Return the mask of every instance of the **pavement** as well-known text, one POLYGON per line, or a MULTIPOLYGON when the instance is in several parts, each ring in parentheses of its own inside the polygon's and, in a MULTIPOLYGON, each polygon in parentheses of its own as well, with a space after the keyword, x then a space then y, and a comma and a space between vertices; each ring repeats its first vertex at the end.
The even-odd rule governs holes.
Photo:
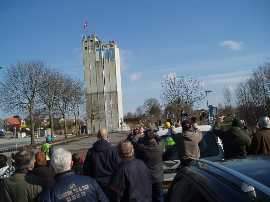
MULTIPOLYGON (((92 145, 96 142, 97 138, 95 136, 92 136, 88 137, 83 137, 75 141, 70 142, 56 145, 55 144, 54 148, 60 148, 60 147, 68 150, 72 152, 77 152, 81 151, 85 152, 87 150, 92 147, 92 145)), ((127 133, 111 133, 110 136, 110 141, 113 145, 117 145, 119 142, 127 137, 127 133)))

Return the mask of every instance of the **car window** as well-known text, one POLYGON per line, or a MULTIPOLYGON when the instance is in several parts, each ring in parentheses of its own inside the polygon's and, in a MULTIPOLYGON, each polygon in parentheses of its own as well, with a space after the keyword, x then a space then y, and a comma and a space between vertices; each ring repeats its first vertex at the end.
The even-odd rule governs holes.
POLYGON ((208 202, 212 201, 210 200, 204 196, 202 192, 197 188, 197 185, 192 182, 186 177, 181 177, 173 186, 170 191, 169 195, 169 202, 208 202))

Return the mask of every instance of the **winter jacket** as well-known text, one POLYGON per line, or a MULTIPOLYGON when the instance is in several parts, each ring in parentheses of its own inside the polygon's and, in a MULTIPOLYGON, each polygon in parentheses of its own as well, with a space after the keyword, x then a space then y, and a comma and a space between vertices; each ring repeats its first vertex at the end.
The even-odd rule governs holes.
POLYGON ((93 177, 99 184, 102 188, 103 188, 107 187, 109 182, 110 182, 112 174, 114 173, 117 167, 120 162, 120 159, 115 148, 113 148, 109 142, 105 140, 101 139, 96 142, 91 149, 88 150, 84 164, 83 170, 85 175, 87 175, 93 177))
POLYGON ((107 198, 95 180, 91 178, 86 176, 76 175, 71 171, 70 171, 56 175, 55 180, 56 181, 53 187, 42 192, 39 198, 39 202, 68 202, 66 201, 79 202, 87 201, 96 202, 109 202, 107 198))
POLYGON ((250 154, 261 155, 270 155, 270 129, 261 129, 257 131, 256 134, 254 134, 250 148, 249 147, 250 154))
POLYGON ((163 145, 162 143, 158 143, 155 141, 151 142, 150 142, 144 145, 140 145, 136 148, 138 149, 137 154, 137 158, 141 159, 146 165, 149 169, 151 174, 151 179, 152 183, 158 183, 163 181, 163 163, 162 159, 163 151, 163 145))
POLYGON ((49 187, 53 186, 54 182, 54 179, 55 173, 53 168, 49 166, 37 166, 32 170, 32 174, 36 176, 40 177, 40 181, 39 185, 41 185, 43 187, 49 187))
POLYGON ((130 159, 128 160, 123 160, 119 166, 116 173, 114 174, 111 182, 110 187, 113 193, 111 200, 113 202, 152 202, 152 187, 150 171, 142 161, 138 159, 130 159))
POLYGON ((230 129, 226 131, 221 134, 220 135, 221 140, 222 140, 224 152, 224 158, 232 158, 245 157, 247 154, 247 147, 251 144, 251 140, 247 133, 242 129, 239 127, 231 127, 230 129))
POLYGON ((0 181, 0 201, 7 202, 32 202, 37 201, 37 198, 42 189, 40 185, 38 185, 39 181, 38 177, 33 175, 32 173, 24 171, 18 171, 13 175, 9 178, 1 180, 0 181))
POLYGON ((14 174, 15 170, 16 169, 12 166, 8 165, 7 166, 0 168, 0 179, 8 178, 12 175, 14 174))
POLYGON ((202 134, 198 129, 197 131, 188 130, 182 132, 184 133, 176 135, 174 137, 176 141, 177 149, 179 157, 180 160, 197 159, 200 157, 200 150, 198 145, 199 143, 202 139, 202 134))

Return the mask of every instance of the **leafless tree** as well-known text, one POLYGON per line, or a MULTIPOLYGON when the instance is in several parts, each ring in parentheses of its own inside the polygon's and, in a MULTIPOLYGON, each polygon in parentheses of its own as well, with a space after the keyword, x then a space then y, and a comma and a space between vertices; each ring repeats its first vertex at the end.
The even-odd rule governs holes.
POLYGON ((76 80, 71 80, 72 84, 72 88, 70 90, 71 97, 70 102, 70 109, 74 116, 76 131, 77 135, 79 132, 78 132, 79 130, 78 119, 80 115, 80 108, 81 106, 84 102, 85 101, 84 96, 83 84, 80 81, 76 80))
POLYGON ((177 108, 182 109, 188 110, 190 109, 196 104, 202 101, 205 97, 205 95, 203 87, 202 82, 191 77, 177 77, 176 74, 168 74, 162 82, 162 98, 164 101, 166 105, 176 105, 177 108))
POLYGON ((4 110, 9 112, 14 111, 26 112, 29 114, 31 129, 31 144, 35 144, 34 131, 35 127, 33 117, 33 113, 37 105, 37 99, 38 95, 42 88, 42 77, 43 79, 45 65, 41 62, 29 62, 25 63, 18 63, 12 66, 6 70, 5 74, 4 79, 0 84, 0 96, 1 94, 0 100, 1 104, 0 106, 4 110))
POLYGON ((42 79, 42 87, 39 93, 39 99, 42 105, 45 106, 46 110, 47 110, 49 115, 50 125, 52 133, 53 133, 54 129, 54 115, 56 111, 56 107, 59 101, 59 97, 61 92, 61 83, 62 85, 61 79, 61 75, 60 73, 50 69, 45 69, 45 72, 42 79))
POLYGON ((232 107, 233 99, 232 91, 228 88, 224 88, 223 93, 225 103, 225 107, 227 108, 231 108, 232 107))
POLYGON ((67 139, 67 127, 66 118, 70 110, 72 99, 72 87, 73 81, 70 77, 62 75, 60 79, 60 91, 57 104, 58 109, 64 121, 64 130, 65 136, 67 139))
POLYGON ((145 113, 147 116, 151 116, 155 121, 160 119, 162 114, 162 110, 161 106, 159 102, 156 98, 150 98, 146 100, 143 105, 145 113))

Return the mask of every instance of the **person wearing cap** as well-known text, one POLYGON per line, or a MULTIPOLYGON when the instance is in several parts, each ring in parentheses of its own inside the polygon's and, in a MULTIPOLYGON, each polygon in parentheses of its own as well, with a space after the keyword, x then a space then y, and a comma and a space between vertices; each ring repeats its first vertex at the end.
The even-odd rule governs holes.
POLYGON ((198 130, 194 131, 192 124, 189 120, 183 120, 181 126, 182 124, 182 134, 177 135, 176 137, 176 141, 178 153, 181 165, 181 167, 188 166, 194 160, 199 159, 200 155, 200 150, 198 145, 202 138, 202 133, 198 130))
POLYGON ((251 154, 258 155, 270 155, 270 121, 269 117, 265 116, 264 116, 260 118, 258 122, 258 130, 253 136, 251 145, 249 149, 249 153, 251 154))
POLYGON ((152 188, 151 175, 149 170, 143 161, 134 158, 134 149, 132 143, 129 141, 124 141, 119 144, 118 148, 120 156, 122 160, 116 172, 113 176, 110 184, 110 188, 112 192, 111 198, 110 202, 138 202, 152 202, 152 188))
POLYGON ((109 141, 108 140, 108 133, 106 129, 105 128, 101 128, 98 132, 97 136, 98 140, 94 143, 93 147, 88 150, 83 167, 83 171, 84 175, 90 176, 96 180, 103 190, 108 197, 110 196, 108 185, 114 172, 116 171, 117 167, 121 160, 117 152, 117 149, 113 147, 109 141))
POLYGON ((246 156, 247 154, 247 149, 250 145, 251 144, 251 140, 249 136, 245 130, 242 127, 240 120, 235 118, 232 122, 231 126, 229 130, 225 131, 219 135, 222 141, 223 145, 224 153, 224 157, 225 159, 232 158, 242 158, 246 156))
POLYGON ((36 201, 42 189, 43 188, 39 185, 40 181, 40 178, 32 174, 32 170, 34 166, 34 162, 35 160, 33 152, 27 150, 23 150, 16 153, 14 158, 15 160, 16 170, 14 174, 8 178, 0 180, 0 202, 29 202, 36 201))

